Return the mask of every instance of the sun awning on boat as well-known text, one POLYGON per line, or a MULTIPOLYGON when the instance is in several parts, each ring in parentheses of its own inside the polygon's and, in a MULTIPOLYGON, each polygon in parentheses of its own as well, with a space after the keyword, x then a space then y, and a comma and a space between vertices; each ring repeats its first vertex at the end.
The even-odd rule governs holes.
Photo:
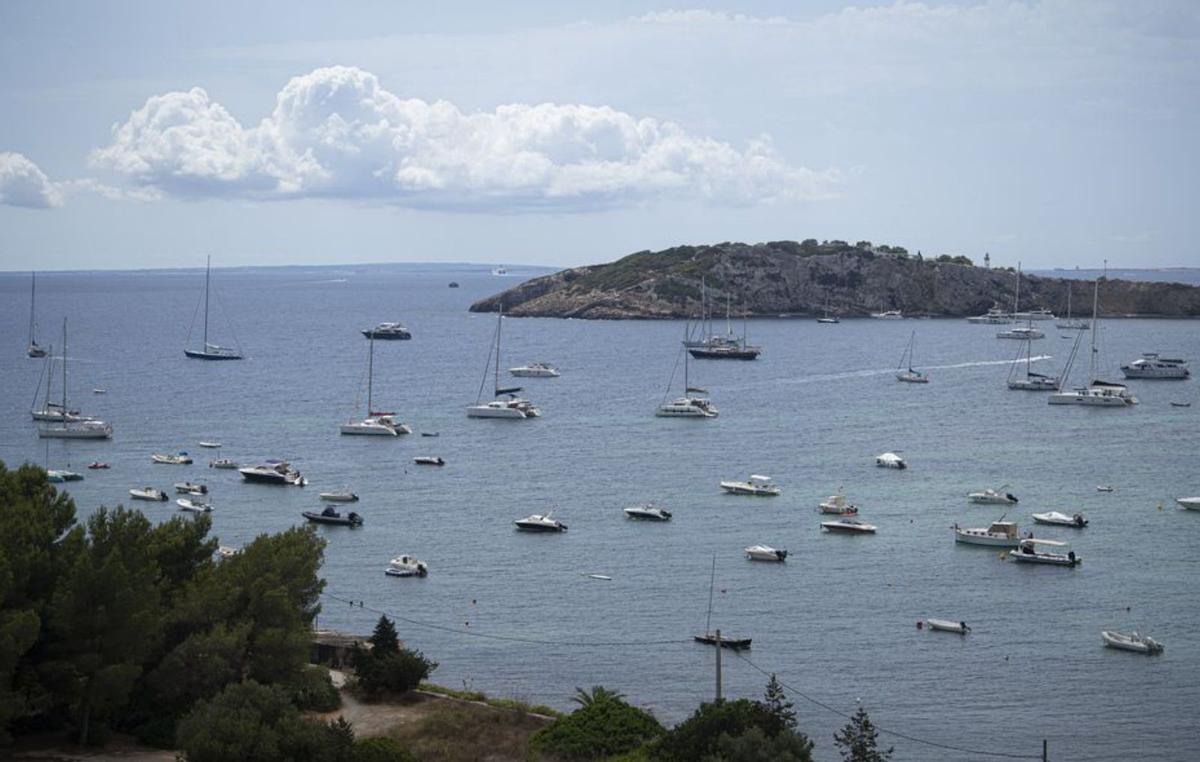
POLYGON ((496 395, 509 394, 513 394, 523 391, 522 387, 512 387, 508 388, 496 388, 495 393, 496 395))
POLYGON ((690 386, 686 388, 686 393, 692 393, 707 394, 708 390, 704 388, 698 387, 694 387, 690 386))
POLYGON ((1047 539, 1029 538, 1025 538, 1021 540, 1021 544, 1032 544, 1052 546, 1067 546, 1069 543, 1061 541, 1047 539))

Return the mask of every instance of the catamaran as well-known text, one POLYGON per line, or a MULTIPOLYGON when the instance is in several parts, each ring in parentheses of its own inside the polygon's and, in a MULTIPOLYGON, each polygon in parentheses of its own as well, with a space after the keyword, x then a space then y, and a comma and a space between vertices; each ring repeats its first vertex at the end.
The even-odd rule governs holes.
POLYGON ((42 358, 47 356, 47 351, 36 343, 36 320, 35 316, 36 308, 36 273, 31 273, 31 302, 29 326, 29 342, 27 348, 27 356, 31 358, 42 358))
POLYGON ((99 420, 78 418, 71 415, 67 400, 67 321, 64 317, 63 326, 62 381, 62 400, 59 409, 63 413, 63 417, 49 425, 39 427, 38 432, 40 438, 80 439, 111 439, 113 429, 111 425, 99 420))
POLYGON ((196 349, 185 348, 185 354, 188 358, 207 360, 240 360, 244 358, 239 349, 225 347, 209 342, 208 336, 209 316, 211 256, 206 261, 206 270, 204 298, 203 342, 200 348, 196 349))
POLYGON ((915 331, 913 331, 909 343, 898 364, 895 376, 898 381, 910 383, 929 383, 928 375, 916 370, 912 367, 913 359, 913 353, 915 342, 915 331), (904 369, 907 364, 907 370, 904 369))
POLYGON ((1014 390, 1037 391, 1047 391, 1054 392, 1060 390, 1062 383, 1077 353, 1083 334, 1077 334, 1072 350, 1069 356, 1062 376, 1053 376, 1032 371, 1032 343, 1028 340, 1024 343, 1023 352, 1019 350, 1010 368, 1007 383, 1008 388, 1014 390), (1024 354, 1024 374, 1020 373, 1022 354, 1024 354))
MULTIPOLYGON (((1049 396, 1048 403, 1058 405, 1077 405, 1099 407, 1124 407, 1138 403, 1137 399, 1130 393, 1125 385, 1101 380, 1097 378, 1098 350, 1096 344, 1097 333, 1099 328, 1098 304, 1099 278, 1094 283, 1093 312, 1090 330, 1089 375, 1088 385, 1068 391, 1059 391, 1049 396)), ((1064 371, 1063 379, 1067 378, 1067 371, 1064 371)))
POLYGON ((1019 303, 1021 276, 1020 262, 1018 265, 1016 275, 1016 285, 1012 317, 1016 321, 1025 321, 1026 325, 1007 329, 996 333, 997 338, 1022 340, 1041 339, 1046 335, 1040 330, 1032 327, 1032 320, 1037 319, 1046 319, 1044 315, 1049 314, 1044 310, 1037 310, 1023 313, 1019 311, 1019 303))
MULTIPOLYGON (((678 417, 713 418, 719 416, 719 411, 707 396, 707 391, 703 388, 689 385, 689 353, 685 343, 683 354, 685 396, 670 400, 665 396, 662 402, 657 409, 655 415, 659 417, 678 417)), ((667 395, 670 395, 670 382, 667 389, 667 395)))
POLYGON ((373 350, 374 338, 370 338, 369 343, 368 374, 367 385, 367 416, 360 420, 350 419, 339 427, 342 435, 371 435, 395 437, 404 434, 410 434, 412 429, 405 424, 395 420, 395 414, 390 412, 377 412, 373 410, 373 350))
MULTIPOLYGON (((540 417, 540 411, 528 400, 516 396, 522 391, 521 387, 501 388, 500 383, 500 354, 503 312, 503 304, 501 303, 498 312, 498 321, 496 329, 494 372, 494 401, 482 402, 483 391, 485 387, 488 369, 485 365, 484 378, 481 383, 476 403, 467 407, 467 416, 471 418, 522 419, 540 417)), ((489 351, 489 365, 492 365, 491 356, 489 351)))
POLYGON ((1068 287, 1067 314, 1065 319, 1057 322, 1056 326, 1061 329, 1076 330, 1086 330, 1090 327, 1088 321, 1081 319, 1072 317, 1072 301, 1073 281, 1068 281, 1068 287))

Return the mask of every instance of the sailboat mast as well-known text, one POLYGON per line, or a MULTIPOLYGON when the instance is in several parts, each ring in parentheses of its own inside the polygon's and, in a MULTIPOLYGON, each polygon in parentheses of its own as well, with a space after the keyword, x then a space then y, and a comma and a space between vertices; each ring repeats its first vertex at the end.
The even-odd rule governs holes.
POLYGON ((202 351, 207 351, 208 343, 207 337, 208 333, 209 301, 210 270, 211 264, 211 255, 206 258, 206 272, 205 295, 204 322, 204 334, 202 351))
POLYGON ((708 634, 711 630, 711 616, 713 600, 713 595, 715 583, 715 567, 716 559, 714 554, 712 562, 712 565, 710 577, 710 591, 706 621, 705 633, 708 634))
POLYGON ((503 312, 503 305, 501 301, 499 306, 498 315, 498 324, 496 334, 496 346, 494 376, 494 387, 495 393, 498 397, 500 387, 499 384, 499 376, 500 354, 502 322, 503 312))
POLYGON ((1096 334, 1098 330, 1098 298, 1099 278, 1097 278, 1094 284, 1093 307, 1093 311, 1091 327, 1089 367, 1089 384, 1096 380, 1096 334))
POLYGON ((67 418, 67 324, 67 320, 64 316, 63 327, 63 341, 62 345, 63 349, 62 366, 62 405, 61 412, 63 417, 62 419, 65 425, 67 418))
POLYGON ((36 273, 31 273, 31 308, 29 324, 29 342, 30 346, 35 345, 35 325, 36 303, 36 273))
POLYGON ((1013 312, 1015 317, 1019 310, 1019 301, 1021 277, 1021 263, 1018 262, 1017 272, 1016 276, 1017 278, 1013 312))
POLYGON ((368 395, 367 416, 370 417, 373 413, 373 346, 374 338, 373 333, 369 338, 369 352, 368 375, 368 395))
POLYGON ((731 296, 727 293, 727 307, 726 311, 727 335, 731 336, 733 332, 732 331, 730 316, 731 302, 731 296))

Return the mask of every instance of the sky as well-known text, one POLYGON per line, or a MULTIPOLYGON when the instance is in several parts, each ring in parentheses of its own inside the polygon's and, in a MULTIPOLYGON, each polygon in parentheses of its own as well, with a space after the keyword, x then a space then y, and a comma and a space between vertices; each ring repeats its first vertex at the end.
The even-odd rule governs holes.
POLYGON ((1110 265, 1118 267, 1199 266, 1200 3, 1189 0, 1073 0, 718 2, 443 2, 70 2, 13 0, 0 7, 0 270, 109 269, 197 266, 210 254, 218 266, 442 261, 573 266, 676 245, 814 238, 896 244, 928 254, 959 254, 1033 268, 1110 265))

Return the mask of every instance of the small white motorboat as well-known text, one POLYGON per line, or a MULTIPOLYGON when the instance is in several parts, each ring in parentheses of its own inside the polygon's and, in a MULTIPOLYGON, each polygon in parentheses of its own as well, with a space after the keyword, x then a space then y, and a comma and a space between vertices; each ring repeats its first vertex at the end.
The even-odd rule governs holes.
POLYGON ((151 487, 145 487, 138 489, 130 489, 129 494, 134 499, 152 501, 165 501, 169 499, 165 492, 151 487))
POLYGON ((199 446, 207 448, 219 448, 223 445, 219 442, 207 441, 201 441, 197 443, 199 446))
POLYGON ((273 459, 257 465, 244 467, 238 469, 244 480, 248 482, 286 486, 297 486, 302 487, 307 484, 307 480, 287 462, 273 459))
POLYGON ((988 488, 981 491, 968 493, 968 498, 970 502, 980 504, 994 504, 1009 505, 1018 503, 1019 501, 1017 497, 1011 493, 1005 491, 1008 485, 1003 485, 997 489, 988 488))
POLYGON ((955 524, 954 528, 956 542, 961 543, 997 547, 1016 548, 1020 540, 1018 525, 1014 522, 1000 520, 992 523, 988 528, 962 528, 955 524))
POLYGON ((925 625, 931 630, 950 632, 963 635, 968 633, 972 630, 965 622, 939 619, 933 618, 925 619, 925 625))
POLYGON ((1194 497, 1182 497, 1176 499, 1177 504, 1186 510, 1196 511, 1200 511, 1200 496, 1194 497))
POLYGON ((207 494, 208 490, 206 485, 187 482, 174 483, 175 492, 182 494, 203 495, 207 494))
POLYGON ((401 555, 392 559, 385 571, 385 575, 396 577, 423 577, 427 576, 428 568, 426 563, 408 555, 401 555))
POLYGON ((830 496, 823 502, 819 504, 819 513, 826 514, 849 516, 857 515, 858 511, 856 506, 848 503, 844 494, 840 492, 830 496))
POLYGON ((886 452, 876 456, 875 461, 878 467, 890 468, 902 470, 908 468, 905 461, 899 454, 892 452, 886 452))
POLYGON ((719 487, 728 493, 733 494, 759 496, 777 496, 781 494, 781 489, 773 483, 769 476, 753 474, 745 481, 728 480, 719 482, 719 487))
POLYGON ((444 466, 446 461, 439 456, 418 456, 413 458, 414 464, 421 465, 444 466))
POLYGON ((672 516, 671 512, 652 503, 647 503, 627 507, 623 509, 624 514, 631 519, 654 521, 669 521, 672 516))
POLYGON ((1115 492, 1116 487, 1109 485, 1096 485, 1096 491, 1101 492, 1108 493, 1115 492))
POLYGON ((211 504, 199 501, 192 500, 188 498, 181 498, 176 500, 176 504, 183 510, 198 513, 205 513, 210 512, 214 509, 211 504))
POLYGON ((319 493, 319 497, 322 501, 335 502, 355 502, 359 500, 359 496, 346 488, 345 490, 324 492, 319 493))
POLYGON ((851 519, 842 519, 834 521, 822 522, 821 527, 831 533, 858 534, 875 534, 877 528, 875 525, 866 523, 851 519))
POLYGON ((523 519, 513 521, 518 530, 523 531, 544 533, 551 532, 564 532, 568 529, 567 525, 557 520, 552 518, 552 511, 544 515, 537 514, 531 515, 523 519))
POLYGON ((773 562, 781 562, 785 561, 789 551, 782 549, 777 549, 764 545, 754 545, 746 548, 744 550, 749 560, 773 562))
POLYGON ((1068 543, 1054 540, 1036 539, 1031 537, 1020 539, 1017 548, 1009 551, 1008 557, 1012 560, 1024 563, 1031 563, 1075 567, 1081 560, 1073 551, 1069 550, 1065 553, 1041 549, 1045 547, 1058 548, 1066 547, 1068 543))
POLYGON ((53 483, 59 483, 82 480, 84 477, 79 473, 63 469, 50 469, 46 471, 47 477, 47 481, 53 483))
POLYGON ((209 468, 222 469, 239 469, 239 463, 227 458, 220 458, 209 461, 209 468))
POLYGON ((561 375, 558 369, 546 363, 536 362, 523 366, 509 368, 509 373, 515 377, 540 378, 553 378, 561 375))
POLYGON ((1056 511, 1032 514, 1034 521, 1038 523, 1050 525, 1064 526, 1074 528, 1082 528, 1088 526, 1088 520, 1080 513, 1069 515, 1056 511))
POLYGON ((1108 647, 1150 655, 1161 654, 1164 650, 1164 646, 1150 637, 1142 635, 1135 631, 1129 634, 1113 631, 1101 631, 1103 644, 1108 647))
POLYGON ((1028 340, 1041 339, 1045 337, 1044 332, 1039 329, 1027 326, 1015 327, 997 332, 996 337, 1004 339, 1028 340))
POLYGON ((179 465, 192 464, 193 460, 189 454, 185 451, 181 451, 176 454, 152 454, 151 459, 153 463, 160 464, 172 464, 179 465))
POLYGON ((222 559, 230 559, 237 555, 241 552, 241 548, 222 545, 217 548, 216 555, 222 559))

